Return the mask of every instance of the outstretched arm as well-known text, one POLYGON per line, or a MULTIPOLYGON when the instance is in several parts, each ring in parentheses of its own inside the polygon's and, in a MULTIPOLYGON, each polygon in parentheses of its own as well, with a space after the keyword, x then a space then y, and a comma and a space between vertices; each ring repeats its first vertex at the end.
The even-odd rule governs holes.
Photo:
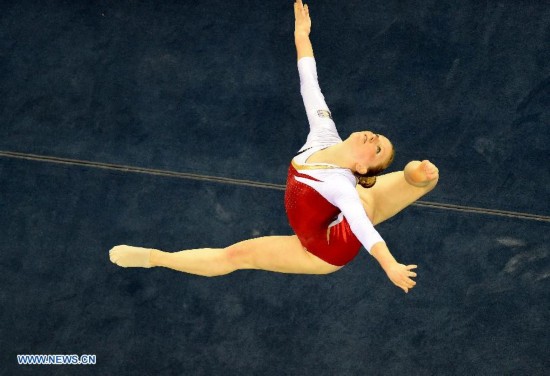
POLYGON ((347 220, 352 231, 360 242, 367 250, 378 262, 387 275, 391 282, 406 292, 406 293, 415 286, 416 282, 412 278, 417 275, 411 270, 416 268, 416 265, 405 265, 398 263, 391 253, 382 237, 376 230, 367 214, 366 210, 361 204, 360 198, 355 193, 354 188, 351 188, 352 194, 348 189, 345 181, 340 181, 334 180, 338 187, 337 190, 340 194, 334 194, 332 203, 340 209, 347 220))
POLYGON ((295 21, 295 41, 297 52, 297 56, 298 60, 304 57, 313 57, 313 51, 309 36, 311 28, 311 20, 309 14, 309 10, 308 6, 303 4, 301 0, 297 0, 294 5, 295 21))
POLYGON ((305 145, 299 150, 303 150, 318 144, 336 143, 341 142, 329 109, 319 86, 315 61, 309 35, 311 27, 311 23, 308 6, 302 4, 302 0, 297 0, 294 5, 295 17, 295 38, 298 60, 298 67, 300 78, 300 89, 309 123, 310 127, 310 132, 305 145))

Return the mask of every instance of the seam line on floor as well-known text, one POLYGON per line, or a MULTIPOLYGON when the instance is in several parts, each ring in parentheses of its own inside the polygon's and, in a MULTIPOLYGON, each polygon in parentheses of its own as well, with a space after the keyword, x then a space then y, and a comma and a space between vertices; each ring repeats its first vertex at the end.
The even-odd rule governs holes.
MULTIPOLYGON (((123 172, 137 173, 151 175, 201 181, 205 181, 260 188, 284 191, 286 185, 261 182, 256 181, 198 174, 146 168, 139 167, 73 159, 8 151, 0 151, 0 157, 19 159, 64 165, 77 166, 123 172)), ((513 218, 546 222, 550 222, 550 216, 511 211, 450 204, 419 200, 411 205, 421 207, 488 215, 500 216, 513 218)))

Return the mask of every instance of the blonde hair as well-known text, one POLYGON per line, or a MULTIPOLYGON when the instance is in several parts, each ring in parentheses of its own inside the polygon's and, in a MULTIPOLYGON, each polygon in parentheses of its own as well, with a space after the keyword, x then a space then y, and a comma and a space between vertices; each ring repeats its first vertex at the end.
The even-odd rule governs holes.
POLYGON ((383 165, 371 169, 365 174, 361 174, 355 173, 357 180, 357 184, 359 184, 365 188, 370 188, 375 185, 376 181, 376 176, 383 172, 393 162, 395 155, 395 150, 396 149, 392 148, 392 152, 388 161, 383 165))

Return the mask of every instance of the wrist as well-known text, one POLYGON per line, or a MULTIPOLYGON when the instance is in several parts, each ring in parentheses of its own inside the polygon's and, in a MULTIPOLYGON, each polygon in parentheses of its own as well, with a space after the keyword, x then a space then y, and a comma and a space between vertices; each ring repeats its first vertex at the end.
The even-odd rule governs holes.
POLYGON ((309 31, 301 30, 295 30, 294 35, 296 40, 303 39, 309 39, 309 35, 310 33, 309 31))
POLYGON ((399 264, 396 260, 392 258, 392 260, 387 260, 383 263, 380 263, 380 265, 386 274, 388 274, 392 268, 394 266, 399 264))
POLYGON ((384 242, 377 242, 371 249, 371 254, 378 262, 382 268, 386 271, 393 265, 397 264, 397 262, 393 256, 384 242))

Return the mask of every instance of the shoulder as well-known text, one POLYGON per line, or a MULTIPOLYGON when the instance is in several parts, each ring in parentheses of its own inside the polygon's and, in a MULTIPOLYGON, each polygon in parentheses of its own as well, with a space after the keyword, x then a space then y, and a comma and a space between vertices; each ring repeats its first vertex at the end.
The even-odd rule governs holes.
POLYGON ((355 195, 357 194, 356 187, 356 179, 354 175, 350 170, 341 168, 336 168, 332 169, 326 169, 325 181, 328 185, 329 183, 334 190, 348 195, 350 194, 355 195))
POLYGON ((356 188, 357 182, 355 175, 349 170, 345 169, 336 169, 331 172, 329 179, 326 180, 326 183, 330 185, 330 189, 334 196, 340 200, 353 201, 360 201, 360 198, 356 188))

